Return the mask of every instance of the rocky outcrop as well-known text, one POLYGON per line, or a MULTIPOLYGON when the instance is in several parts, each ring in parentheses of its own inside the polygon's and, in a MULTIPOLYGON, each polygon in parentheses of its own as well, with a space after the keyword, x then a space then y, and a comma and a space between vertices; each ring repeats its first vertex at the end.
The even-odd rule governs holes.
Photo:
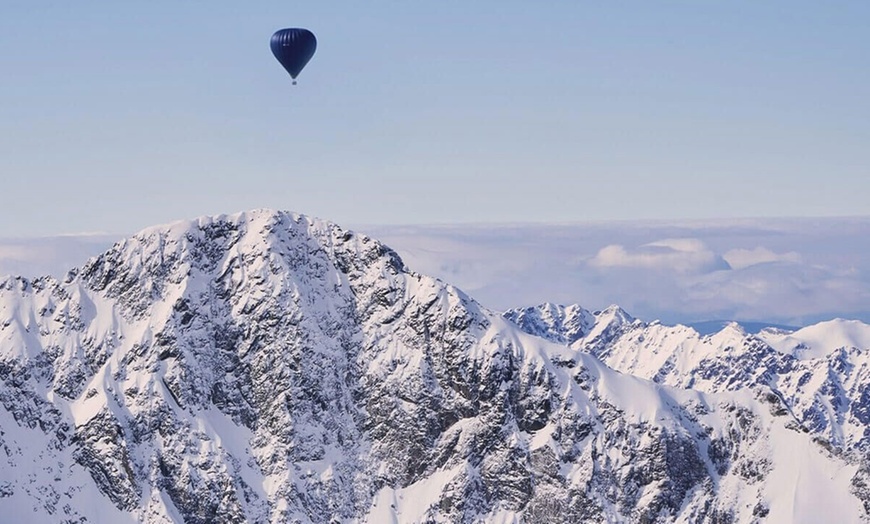
MULTIPOLYGON (((756 390, 709 394, 667 387, 610 370, 595 357, 525 333, 450 285, 409 271, 394 252, 374 239, 299 215, 262 210, 147 229, 72 272, 65 281, 10 279, 0 284, 0 438, 9 458, 0 475, 0 510, 29 516, 30 522, 94 521, 97 515, 148 522, 474 522, 482 521, 740 522, 786 514, 802 504, 837 504, 833 514, 857 519, 863 512, 861 478, 814 475, 821 469, 844 472, 850 465, 818 446, 756 390), (819 490, 783 496, 774 479, 793 466, 776 450, 816 447, 801 478, 818 477, 819 490), (831 491, 849 498, 827 500, 831 491)), ((624 330, 634 322, 611 309, 609 326, 624 330)), ((589 325, 567 323, 580 334, 589 325)))

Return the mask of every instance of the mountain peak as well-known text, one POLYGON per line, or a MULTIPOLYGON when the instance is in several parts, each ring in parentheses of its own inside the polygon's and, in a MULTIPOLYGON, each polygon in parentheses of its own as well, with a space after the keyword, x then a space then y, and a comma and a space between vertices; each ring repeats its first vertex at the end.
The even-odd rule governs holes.
POLYGON ((523 331, 557 343, 568 345, 586 336, 595 322, 594 315, 576 303, 566 306, 547 302, 536 306, 511 309, 503 313, 504 317, 520 327, 523 331))
MULTIPOLYGON (((22 521, 268 522, 675 521, 750 521, 754 512, 769 512, 773 521, 831 502, 831 520, 855 521, 862 510, 850 487, 868 485, 870 475, 845 469, 842 457, 820 452, 808 434, 790 429, 793 419, 749 393, 725 391, 713 394, 669 388, 613 371, 591 356, 529 335, 448 284, 407 270, 392 250, 375 240, 302 215, 259 210, 149 227, 91 260, 65 282, 10 280, 0 290, 0 444, 6 451, 0 474, 0 512, 22 521), (805 485, 779 486, 785 478, 812 479, 805 485), (793 465, 792 449, 812 458, 793 465)), ((515 312, 548 329, 560 326, 573 338, 587 332, 597 318, 579 306, 544 305, 515 312)), ((617 336, 644 327, 619 309, 609 308, 598 315, 611 329, 594 340, 609 350, 617 336)), ((870 416, 861 405, 856 416, 870 416)))
POLYGON ((629 314, 622 308, 615 304, 613 304, 600 311, 594 313, 595 317, 600 320, 604 320, 610 323, 625 324, 634 322, 636 319, 629 314))

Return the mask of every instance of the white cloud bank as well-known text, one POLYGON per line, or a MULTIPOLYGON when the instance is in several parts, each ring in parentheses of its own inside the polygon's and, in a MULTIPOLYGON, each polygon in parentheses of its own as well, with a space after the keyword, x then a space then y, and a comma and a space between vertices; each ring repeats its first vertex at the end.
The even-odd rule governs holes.
MULTIPOLYGON (((870 217, 846 219, 773 219, 689 222, 603 223, 565 225, 357 227, 395 248, 412 270, 432 275, 459 286, 489 307, 501 309, 544 302, 579 303, 594 310, 616 302, 641 319, 677 322, 728 319, 801 325, 837 317, 870 320, 870 217)), ((108 248, 118 237, 88 235, 36 239, 0 240, 0 274, 63 276, 66 271, 108 248)))
POLYGON ((49 275, 60 277, 74 267, 80 266, 90 257, 98 254, 107 249, 116 241, 120 239, 118 235, 91 234, 15 239, 0 239, 0 275, 18 275, 30 277, 49 275))
POLYGON ((777 253, 769 249, 757 245, 754 249, 737 248, 728 251, 722 256, 733 269, 741 269, 758 264, 777 262, 788 262, 799 263, 801 259, 800 255, 794 251, 783 253, 777 253))
POLYGON ((870 228, 870 217, 862 218, 733 220, 693 222, 599 223, 569 225, 469 226, 435 226, 404 228, 367 228, 369 232, 397 250, 412 269, 440 277, 459 286, 490 307, 502 309, 548 301, 567 303, 576 302, 594 310, 616 302, 640 318, 679 322, 731 319, 799 325, 839 317, 870 321, 870 228))
POLYGON ((600 249, 589 262, 591 266, 599 268, 631 268, 655 270, 668 270, 686 273, 702 271, 711 271, 729 268, 728 264, 722 257, 711 250, 700 240, 692 238, 682 238, 680 239, 665 239, 645 244, 636 249, 632 250, 618 244, 612 244, 600 249))

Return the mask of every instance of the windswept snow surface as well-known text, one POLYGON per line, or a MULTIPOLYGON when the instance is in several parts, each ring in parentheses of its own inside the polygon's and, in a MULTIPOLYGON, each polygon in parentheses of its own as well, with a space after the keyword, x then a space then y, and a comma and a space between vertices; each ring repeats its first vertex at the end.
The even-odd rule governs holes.
MULTIPOLYGON (((560 344, 526 332, 448 283, 408 270, 395 252, 372 238, 299 214, 261 210, 157 226, 120 242, 62 279, 9 277, 0 281, 0 448, 6 452, 0 475, 0 511, 45 522, 104 518, 152 522, 753 522, 810 522, 821 513, 853 522, 865 519, 870 503, 870 470, 859 452, 860 409, 840 427, 845 445, 821 439, 761 381, 746 380, 746 386, 705 391, 617 372, 603 364, 613 355, 628 365, 629 348, 621 339, 634 330, 652 329, 614 306, 597 314, 551 307, 543 323, 566 329, 560 344)), ((668 333, 641 332, 663 340, 660 352, 704 351, 700 338, 672 348, 668 333)), ((847 397, 866 381, 856 367, 839 376, 847 397)), ((737 327, 711 344, 724 349, 741 336, 737 327)), ((717 378, 698 374, 698 384, 717 384, 717 378)), ((636 364, 634 370, 643 376, 652 368, 636 364)))

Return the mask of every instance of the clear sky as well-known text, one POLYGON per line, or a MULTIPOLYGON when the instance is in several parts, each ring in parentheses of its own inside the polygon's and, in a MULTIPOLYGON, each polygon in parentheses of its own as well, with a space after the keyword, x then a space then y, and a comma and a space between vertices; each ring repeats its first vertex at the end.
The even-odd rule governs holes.
POLYGON ((289 209, 334 220, 342 224, 577 221, 618 219, 870 215, 870 1, 764 1, 484 1, 259 2, 213 1, 88 2, 3 0, 0 4, 0 238, 91 231, 126 232, 175 219, 259 207, 289 209), (309 27, 318 36, 318 50, 295 86, 269 52, 269 37, 280 27, 309 27))

